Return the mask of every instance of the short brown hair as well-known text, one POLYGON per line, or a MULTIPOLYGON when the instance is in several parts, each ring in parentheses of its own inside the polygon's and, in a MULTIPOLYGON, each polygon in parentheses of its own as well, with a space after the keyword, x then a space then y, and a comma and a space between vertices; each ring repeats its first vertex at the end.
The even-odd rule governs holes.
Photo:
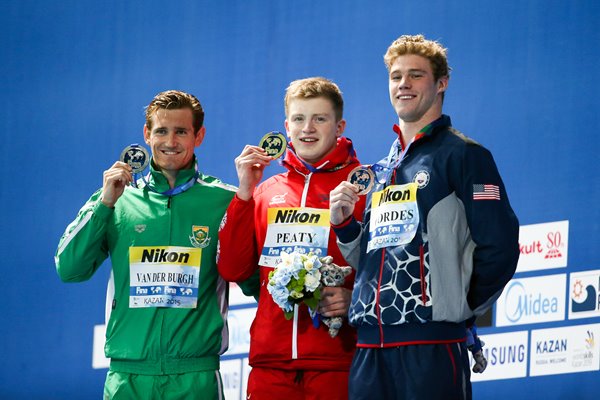
POLYGON ((152 117, 157 110, 162 109, 181 109, 188 108, 192 111, 193 119, 194 135, 198 132, 203 125, 204 117, 204 111, 198 99, 192 95, 181 91, 173 90, 169 90, 157 94, 146 108, 145 112, 146 120, 146 126, 150 131, 152 128, 152 117))
POLYGON ((340 121, 343 117, 343 108, 344 104, 341 90, 339 88, 334 82, 322 77, 312 77, 308 78, 292 81, 286 90, 284 101, 286 118, 288 115, 288 111, 289 105, 292 99, 306 99, 322 97, 331 101, 336 118, 336 121, 340 121))
POLYGON ((427 58, 430 62, 434 78, 436 81, 442 77, 449 76, 451 68, 448 66, 447 55, 447 49, 442 46, 439 42, 425 39, 423 35, 402 35, 389 46, 384 57, 384 61, 388 70, 389 71, 396 58, 402 55, 413 54, 427 58))

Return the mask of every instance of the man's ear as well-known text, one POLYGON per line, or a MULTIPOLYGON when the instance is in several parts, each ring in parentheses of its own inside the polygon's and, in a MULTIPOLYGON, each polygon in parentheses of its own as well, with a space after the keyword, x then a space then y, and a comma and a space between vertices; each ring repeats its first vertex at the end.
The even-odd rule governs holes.
POLYGON ((149 145, 150 143, 150 133, 149 129, 148 129, 146 124, 144 124, 143 132, 144 136, 145 143, 149 145))
POLYGON ((206 130, 205 126, 202 126, 198 131, 196 134, 195 139, 195 147, 198 147, 203 142, 205 135, 206 130))
POLYGON ((345 129, 346 125, 346 121, 343 119, 342 119, 336 123, 336 136, 337 138, 341 137, 345 129))
POLYGON ((449 81, 449 77, 447 76, 445 76, 438 79, 438 81, 437 86, 438 84, 438 94, 445 92, 447 89, 449 81))

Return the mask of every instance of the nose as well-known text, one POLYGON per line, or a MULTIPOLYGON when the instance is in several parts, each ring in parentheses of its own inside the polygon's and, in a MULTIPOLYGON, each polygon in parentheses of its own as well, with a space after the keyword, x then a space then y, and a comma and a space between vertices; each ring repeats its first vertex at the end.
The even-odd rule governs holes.
POLYGON ((314 131, 314 123, 312 119, 313 118, 308 118, 305 123, 303 127, 303 132, 310 132, 314 131))
POLYGON ((165 143, 167 146, 167 147, 172 148, 176 147, 177 142, 176 141, 176 134, 175 132, 171 132, 167 134, 166 138, 165 143))
POLYGON ((408 76, 402 76, 398 84, 398 87, 401 89, 406 89, 411 87, 411 85, 410 80, 408 76))

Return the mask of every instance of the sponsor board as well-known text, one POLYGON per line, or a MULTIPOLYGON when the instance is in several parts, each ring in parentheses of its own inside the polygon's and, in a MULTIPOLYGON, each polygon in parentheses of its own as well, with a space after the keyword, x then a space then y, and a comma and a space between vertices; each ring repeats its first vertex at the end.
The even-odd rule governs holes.
POLYGON ((249 331, 252 322, 256 314, 256 307, 241 309, 229 310, 228 315, 229 341, 229 349, 223 354, 226 356, 230 356, 238 354, 243 354, 247 355, 249 351, 250 336, 249 331))
POLYGON ((229 400, 239 399, 240 400, 246 399, 246 392, 249 372, 251 368, 248 364, 248 358, 241 358, 239 359, 222 360, 220 364, 220 372, 222 377, 224 397, 229 400))
POLYGON ((246 392, 242 382, 242 359, 233 359, 231 360, 221 361, 220 366, 220 372, 222 380, 224 397, 227 399, 242 399, 243 392, 246 392))
POLYGON ((600 324, 593 324, 536 330, 532 330, 531 335, 530 358, 530 376, 536 376, 591 371, 598 371, 600 367, 600 346, 598 342, 600 338, 600 324))
POLYGON ((521 272, 557 268, 562 268, 567 266, 568 247, 568 234, 569 220, 561 221, 528 225, 521 226, 519 233, 519 241, 520 255, 516 271, 517 273, 521 272))
MULTIPOLYGON (((483 373, 471 373, 471 382, 494 380, 517 378, 526 376, 527 370, 528 340, 528 331, 520 331, 507 333, 484 335, 480 335, 480 339, 485 343, 482 351, 488 362, 487 367, 483 373)), ((469 353, 470 363, 472 369, 474 362, 471 353, 469 353)))
POLYGON ((553 275, 510 280, 496 303, 496 327, 565 320, 565 300, 566 274, 553 275))
POLYGON ((229 284, 229 305, 232 306, 251 304, 257 304, 256 300, 252 297, 244 295, 241 289, 237 284, 233 282, 229 284))
POLYGON ((95 325, 93 331, 93 343, 92 366, 93 369, 104 369, 109 368, 110 364, 110 359, 105 357, 104 349, 106 332, 106 325, 102 324, 103 325, 95 325))
POLYGON ((570 274, 569 285, 569 319, 573 319, 593 317, 600 317, 600 270, 592 270, 573 273, 570 274))

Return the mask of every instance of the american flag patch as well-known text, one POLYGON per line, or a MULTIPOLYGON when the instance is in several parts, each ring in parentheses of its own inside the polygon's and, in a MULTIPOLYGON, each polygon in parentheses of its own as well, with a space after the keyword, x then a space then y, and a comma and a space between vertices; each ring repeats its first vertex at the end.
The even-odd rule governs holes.
POLYGON ((495 185, 487 184, 473 184, 473 200, 500 200, 500 195, 499 186, 495 185))

